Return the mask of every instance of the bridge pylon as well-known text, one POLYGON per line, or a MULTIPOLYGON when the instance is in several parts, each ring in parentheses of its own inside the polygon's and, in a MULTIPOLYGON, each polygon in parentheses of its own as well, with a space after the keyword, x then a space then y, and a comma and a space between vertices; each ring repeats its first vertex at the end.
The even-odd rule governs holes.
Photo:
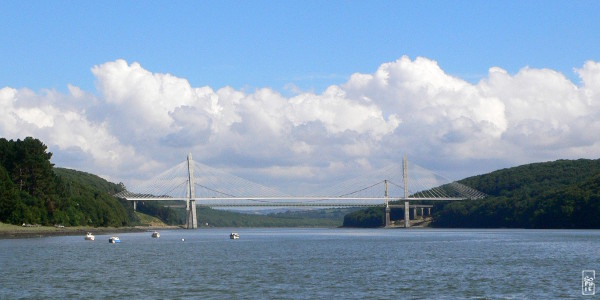
POLYGON ((193 154, 189 153, 187 158, 188 176, 188 184, 186 194, 187 194, 186 207, 186 229, 197 229, 197 219, 195 198, 194 179, 194 175, 192 155, 193 154))
MULTIPOLYGON (((404 222, 405 228, 410 228, 410 205, 408 199, 409 190, 408 189, 408 168, 406 154, 403 157, 403 171, 404 193, 404 222)), ((388 182, 389 181, 385 180, 385 227, 389 227, 391 225, 390 216, 390 209, 388 201, 388 182)), ((416 212, 414 215, 416 216, 416 212)))
POLYGON ((410 220, 409 201, 407 201, 408 197, 408 168, 406 155, 404 155, 403 158, 403 171, 404 193, 404 200, 405 198, 404 207, 404 222, 405 228, 409 228, 410 226, 410 220))
POLYGON ((390 216, 390 212, 391 210, 389 206, 388 191, 388 181, 384 179, 385 191, 385 227, 389 227, 391 225, 390 216))

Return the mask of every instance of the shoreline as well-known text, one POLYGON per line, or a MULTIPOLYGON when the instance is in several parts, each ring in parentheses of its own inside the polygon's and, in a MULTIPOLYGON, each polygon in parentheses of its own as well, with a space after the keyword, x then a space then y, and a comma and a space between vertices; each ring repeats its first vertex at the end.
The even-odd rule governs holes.
POLYGON ((80 235, 84 237, 87 232, 91 232, 95 235, 106 235, 114 233, 143 232, 155 230, 159 230, 180 229, 180 226, 144 226, 122 227, 67 227, 59 228, 52 226, 25 227, 0 223, 0 239, 40 238, 43 237, 80 235))

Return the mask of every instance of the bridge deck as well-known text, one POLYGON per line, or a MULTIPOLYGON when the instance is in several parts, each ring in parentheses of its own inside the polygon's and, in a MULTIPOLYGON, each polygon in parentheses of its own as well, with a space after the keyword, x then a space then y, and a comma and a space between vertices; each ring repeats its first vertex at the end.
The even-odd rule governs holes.
MULTIPOLYGON (((125 200, 134 201, 180 201, 195 200, 197 206, 218 207, 368 207, 379 206, 384 207, 386 202, 397 201, 454 201, 465 200, 465 198, 405 198, 361 197, 235 197, 213 198, 206 198, 198 197, 189 199, 187 198, 163 197, 141 197, 137 198, 129 197, 125 200)), ((404 207, 403 205, 389 204, 390 207, 404 207)), ((419 207, 432 207, 430 206, 420 205, 419 207)), ((416 207, 411 204, 411 208, 416 207)))
MULTIPOLYGON (((127 197, 126 200, 133 201, 185 201, 190 200, 201 201, 216 200, 220 201, 241 200, 280 200, 284 201, 289 200, 323 200, 346 201, 344 200, 353 201, 359 200, 370 201, 385 201, 387 198, 379 197, 221 197, 218 198, 214 197, 208 198, 198 197, 187 199, 189 198, 165 197, 127 197)), ((449 197, 432 198, 424 197, 407 197, 409 198, 388 197, 387 201, 419 201, 423 200, 432 201, 449 201, 466 200, 469 198, 449 197)))
MULTIPOLYGON (((385 204, 381 203, 371 204, 336 204, 328 203, 316 204, 294 203, 259 203, 253 204, 244 205, 244 207, 385 207, 385 204)), ((239 205, 231 204, 219 204, 211 205, 197 204, 197 206, 216 207, 239 207, 239 205)), ((433 208, 433 205, 415 205, 411 204, 409 208, 433 208)), ((184 204, 180 204, 178 205, 166 205, 163 207, 178 208, 184 208, 187 206, 184 204)), ((404 205, 389 205, 390 208, 404 208, 404 205)))

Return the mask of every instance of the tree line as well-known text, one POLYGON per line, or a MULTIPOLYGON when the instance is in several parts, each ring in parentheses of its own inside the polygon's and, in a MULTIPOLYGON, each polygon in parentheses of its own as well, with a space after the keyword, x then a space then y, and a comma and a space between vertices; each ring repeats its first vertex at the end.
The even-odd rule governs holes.
MULTIPOLYGON (((487 194, 486 198, 479 200, 471 200, 451 202, 432 202, 434 215, 432 226, 436 227, 473 228, 600 228, 600 188, 600 160, 578 159, 580 160, 560 160, 552 162, 537 163, 499 170, 486 174, 471 177, 458 181, 487 194)), ((358 227, 379 227, 384 225, 384 212, 382 208, 373 208, 359 211, 346 215, 343 226, 358 227)), ((403 215, 398 215, 393 208, 392 219, 400 219, 403 215)))
MULTIPOLYGON (((139 221, 131 203, 123 199, 118 199, 112 196, 125 188, 123 184, 111 183, 95 175, 75 170, 54 167, 51 161, 52 155, 41 141, 30 136, 22 140, 8 140, 0 137, 0 222, 15 224, 28 224, 101 227, 112 226, 116 227, 137 225, 139 221)), ((241 227, 255 226, 259 227, 270 226, 288 227, 301 226, 339 226, 346 211, 340 210, 312 212, 291 212, 268 215, 256 215, 237 213, 198 207, 198 221, 220 227, 226 226, 241 227)), ((137 210, 142 213, 154 216, 171 225, 182 225, 185 221, 185 210, 165 207, 168 203, 157 201, 138 201, 137 210)))
POLYGON ((8 140, 0 137, 0 221, 13 224, 19 224, 26 223, 30 224, 51 225, 59 224, 67 226, 126 226, 136 219, 133 210, 119 200, 110 196, 120 189, 119 185, 96 179, 97 177, 93 175, 73 170, 57 168, 50 162, 53 153, 47 152, 47 146, 37 139, 28 137, 23 140, 8 140))

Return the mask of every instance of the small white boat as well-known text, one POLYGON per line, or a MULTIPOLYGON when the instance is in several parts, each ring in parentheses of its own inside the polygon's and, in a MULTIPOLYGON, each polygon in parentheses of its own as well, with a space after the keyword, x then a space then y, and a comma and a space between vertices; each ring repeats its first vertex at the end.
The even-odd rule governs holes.
POLYGON ((93 241, 95 240, 95 236, 90 232, 87 232, 85 238, 85 240, 89 240, 93 241))
POLYGON ((154 238, 158 238, 160 237, 160 233, 156 231, 155 230, 152 234, 153 239, 154 238))
POLYGON ((239 234, 234 232, 233 231, 230 235, 230 239, 239 239, 239 234))
POLYGON ((120 241, 119 237, 110 237, 109 239, 109 243, 120 243, 120 241))

